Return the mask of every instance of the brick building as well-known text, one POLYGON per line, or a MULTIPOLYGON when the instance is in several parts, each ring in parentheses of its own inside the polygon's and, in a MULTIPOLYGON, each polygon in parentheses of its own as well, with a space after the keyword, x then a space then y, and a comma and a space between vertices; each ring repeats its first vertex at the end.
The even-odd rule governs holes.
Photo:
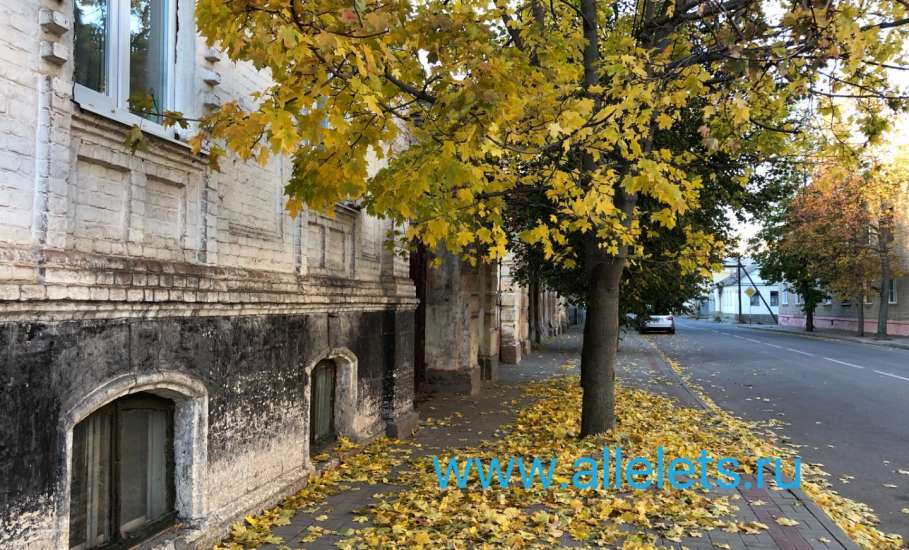
POLYGON ((408 434, 416 422, 413 406, 414 292, 406 262, 382 246, 388 225, 348 205, 339 205, 333 219, 307 212, 294 219, 283 212, 283 185, 291 169, 288 160, 276 157, 264 166, 227 158, 218 174, 190 152, 183 134, 128 112, 128 98, 138 91, 151 96, 157 109, 199 114, 228 98, 243 98, 267 81, 250 66, 230 63, 195 35, 191 0, 0 0, 0 377, 0 548, 88 549, 118 542, 150 541, 201 546, 219 536, 228 523, 298 487, 313 468, 310 454, 339 434, 362 440, 384 433, 408 434), (152 142, 149 149, 132 154, 122 146, 132 125, 139 123, 152 142))

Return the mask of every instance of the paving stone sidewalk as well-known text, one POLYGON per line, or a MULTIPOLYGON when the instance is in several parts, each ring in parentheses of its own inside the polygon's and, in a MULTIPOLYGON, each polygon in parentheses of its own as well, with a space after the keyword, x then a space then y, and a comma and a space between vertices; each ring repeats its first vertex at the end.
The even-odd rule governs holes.
MULTIPOLYGON (((413 455, 445 455, 449 449, 475 445, 495 435, 499 427, 514 420, 517 412, 530 401, 522 395, 521 387, 525 383, 578 371, 576 366, 568 370, 563 366, 570 361, 579 362, 580 333, 576 330, 547 342, 540 351, 535 351, 519 365, 500 365, 499 382, 486 386, 478 396, 432 395, 417 405, 424 424, 414 437, 413 455)), ((769 526, 769 530, 757 535, 743 535, 714 531, 701 538, 690 538, 678 543, 659 541, 666 547, 711 550, 727 547, 734 550, 823 550, 857 548, 808 497, 799 491, 754 490, 741 490, 735 503, 740 509, 738 515, 742 521, 759 521, 769 526), (798 520, 799 526, 783 527, 773 521, 778 515, 798 520), (750 505, 749 501, 764 502, 760 505, 750 505)), ((288 525, 273 529, 291 548, 328 549, 336 548, 335 543, 346 538, 339 533, 369 525, 353 522, 361 509, 374 502, 374 494, 389 494, 401 489, 395 485, 355 483, 313 510, 298 513, 288 525), (310 527, 322 528, 330 532, 315 541, 304 544, 298 541, 309 532, 310 527), (320 522, 315 518, 328 516, 320 522)), ((684 406, 703 407, 699 399, 665 362, 649 342, 635 334, 628 334, 621 343, 618 376, 622 384, 645 388, 673 398, 684 406)), ((577 542, 567 538, 563 541, 566 546, 580 546, 577 542)))

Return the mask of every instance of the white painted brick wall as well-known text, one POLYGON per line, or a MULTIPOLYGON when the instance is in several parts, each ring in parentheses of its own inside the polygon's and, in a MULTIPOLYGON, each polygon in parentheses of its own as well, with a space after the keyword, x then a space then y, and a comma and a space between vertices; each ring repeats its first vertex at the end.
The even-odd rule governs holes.
MULTIPOLYGON (((343 211, 333 219, 309 213, 292 220, 284 210, 283 187, 291 171, 288 159, 274 158, 264 166, 230 157, 224 161, 222 173, 213 173, 185 147, 154 140, 150 151, 131 154, 122 144, 128 126, 81 110, 72 98, 72 60, 60 66, 41 60, 40 41, 56 42, 73 52, 72 30, 55 37, 39 27, 39 8, 72 10, 72 3, 53 0, 0 0, 0 267, 0 283, 39 285, 68 284, 65 266, 38 269, 38 250, 49 249, 97 256, 196 264, 203 266, 245 269, 348 279, 352 286, 389 277, 407 279, 407 261, 389 254, 382 244, 389 223, 370 219, 363 213, 343 211)), ((250 107, 249 93, 263 87, 269 80, 249 64, 207 60, 205 43, 197 36, 193 45, 180 47, 176 87, 183 94, 189 115, 200 114, 212 97, 237 98, 250 107), (221 82, 214 88, 202 80, 206 69, 220 72, 221 82)), ((136 284, 106 283, 101 279, 79 284, 116 287, 117 292, 86 291, 91 300, 126 300, 139 295, 128 291, 136 284)), ((51 299, 84 294, 65 291, 40 292, 31 287, 18 293, 18 300, 51 299)), ((195 302, 197 294, 184 292, 167 296, 195 302)), ((143 298, 158 299, 154 292, 142 293, 143 298)), ((293 292, 294 284, 287 284, 281 291, 293 292)))
POLYGON ((27 243, 31 240, 31 219, 35 162, 35 117, 37 109, 36 87, 38 76, 38 42, 35 36, 39 34, 36 3, 11 0, 0 0, 0 214, 0 239, 10 242, 27 243))

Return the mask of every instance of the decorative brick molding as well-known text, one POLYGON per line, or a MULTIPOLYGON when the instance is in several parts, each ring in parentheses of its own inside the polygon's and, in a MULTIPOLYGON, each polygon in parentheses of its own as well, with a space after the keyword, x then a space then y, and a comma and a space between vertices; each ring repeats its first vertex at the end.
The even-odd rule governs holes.
POLYGON ((21 320, 61 320, 70 318, 155 317, 165 316, 286 313, 298 313, 315 311, 378 310, 392 306, 404 309, 414 309, 417 303, 412 284, 408 279, 359 280, 325 276, 301 276, 297 274, 211 266, 187 263, 49 250, 35 251, 0 246, 0 261, 15 268, 16 278, 0 282, 0 321, 21 320), (37 277, 43 273, 43 282, 37 277))

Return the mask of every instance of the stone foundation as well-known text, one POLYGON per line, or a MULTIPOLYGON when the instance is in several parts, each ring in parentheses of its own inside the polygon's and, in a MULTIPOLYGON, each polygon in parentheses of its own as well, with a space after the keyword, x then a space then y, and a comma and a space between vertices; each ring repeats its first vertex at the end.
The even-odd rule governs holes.
POLYGON ((427 368, 427 384, 430 391, 436 392, 446 392, 460 394, 477 395, 481 389, 482 381, 480 369, 478 368, 451 370, 435 369, 427 368))
POLYGON ((219 537, 228 523, 300 486, 312 467, 309 458, 309 367, 324 358, 345 362, 338 377, 349 376, 350 384, 338 383, 338 432, 361 441, 385 433, 397 436, 410 436, 418 420, 412 406, 412 389, 413 311, 382 311, 249 316, 103 320, 0 324, 0 378, 0 414, 4 419, 0 433, 0 548, 67 548, 71 428, 98 407, 129 393, 146 390, 174 400, 177 405, 174 440, 178 456, 177 489, 179 521, 188 527, 170 536, 193 546, 219 537))

